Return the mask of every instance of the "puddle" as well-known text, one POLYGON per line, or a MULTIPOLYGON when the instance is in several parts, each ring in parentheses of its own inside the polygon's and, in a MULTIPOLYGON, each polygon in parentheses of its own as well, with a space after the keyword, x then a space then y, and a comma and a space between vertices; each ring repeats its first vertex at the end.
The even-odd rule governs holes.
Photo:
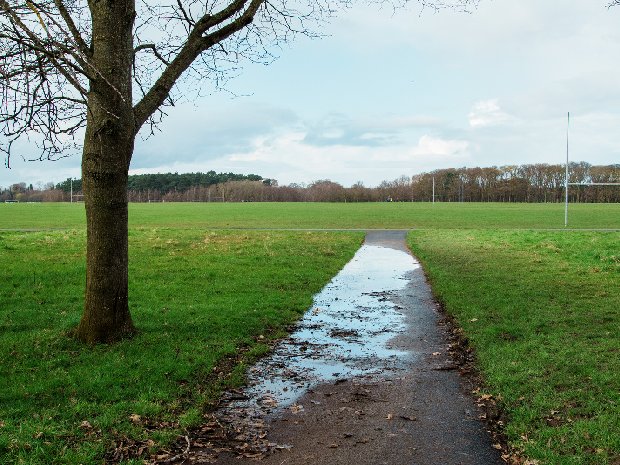
POLYGON ((242 396, 232 395, 227 410, 238 417, 242 410, 249 416, 255 416, 292 406, 298 398, 314 386, 357 377, 371 377, 402 369, 413 355, 390 346, 389 341, 406 329, 405 317, 391 298, 404 289, 409 280, 408 275, 420 266, 411 255, 399 250, 373 245, 363 245, 352 259, 314 299, 313 305, 307 312, 290 337, 280 342, 271 354, 251 369, 249 373, 249 387, 244 390, 242 396))

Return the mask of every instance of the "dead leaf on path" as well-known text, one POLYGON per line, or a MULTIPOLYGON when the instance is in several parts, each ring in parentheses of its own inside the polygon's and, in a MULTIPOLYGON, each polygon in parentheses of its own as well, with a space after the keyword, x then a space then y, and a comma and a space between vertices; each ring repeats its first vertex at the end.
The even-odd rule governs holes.
POLYGON ((297 404, 293 404, 290 408, 291 412, 294 414, 296 414, 303 411, 304 409, 303 405, 297 404))
POLYGON ((333 443, 329 445, 329 448, 338 448, 339 446, 339 444, 335 443, 333 443))
POLYGON ((392 420, 393 418, 393 414, 391 413, 389 414, 388 414, 386 419, 388 420, 392 420))
POLYGON ((217 463, 218 459, 217 455, 200 453, 195 454, 199 456, 199 462, 196 463, 217 463))
POLYGON ((270 407, 276 407, 278 404, 277 400, 269 396, 264 396, 260 401, 260 402, 263 406, 270 407))
POLYGON ((502 448, 501 444, 493 444, 492 447, 498 450, 501 450, 502 448))
POLYGON ((409 421, 416 421, 417 419, 417 418, 413 416, 409 416, 401 415, 400 418, 409 421))

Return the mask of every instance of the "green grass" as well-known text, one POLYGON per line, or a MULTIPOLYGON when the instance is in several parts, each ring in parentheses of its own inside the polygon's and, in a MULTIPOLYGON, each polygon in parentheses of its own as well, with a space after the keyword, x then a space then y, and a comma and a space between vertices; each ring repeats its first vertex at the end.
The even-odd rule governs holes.
MULTIPOLYGON (((225 384, 241 383, 243 368, 266 349, 257 336, 276 337, 310 305, 311 297, 351 257, 361 240, 361 233, 229 231, 234 228, 420 228, 409 236, 412 247, 422 260, 438 296, 462 326, 475 348, 490 392, 499 398, 511 418, 505 429, 514 447, 542 464, 616 464, 618 460, 620 374, 620 233, 563 231, 563 206, 558 204, 328 204, 322 203, 130 204, 130 306, 140 333, 132 340, 109 346, 84 347, 66 336, 79 320, 83 298, 85 225, 83 204, 42 204, 0 204, 0 229, 50 229, 38 232, 0 231, 0 463, 99 463, 113 441, 120 438, 162 444, 180 429, 199 422, 203 410, 225 384), (214 368, 240 352, 246 354, 215 377, 214 368), (169 422, 168 429, 150 432, 144 423, 169 422), (560 231, 533 231, 553 227, 560 231)), ((570 205, 570 228, 620 228, 620 204, 570 205)))
POLYGON ((410 245, 425 267, 435 293, 458 322, 476 350, 479 365, 490 392, 499 398, 509 417, 506 432, 513 447, 542 464, 618 464, 620 456, 620 233, 504 231, 436 231, 413 231, 409 236, 410 245))
POLYGON ((81 312, 85 269, 84 230, 21 233, 0 231, 0 424, 0 464, 100 463, 114 440, 125 437, 144 442, 151 440, 160 443, 175 436, 179 429, 200 421, 203 408, 212 401, 224 384, 240 383, 244 366, 267 347, 257 336, 276 337, 311 305, 312 296, 349 260, 362 241, 361 233, 239 232, 166 229, 133 229, 130 233, 130 305, 139 333, 134 339, 107 346, 86 347, 67 337, 68 331, 78 323, 81 312), (215 377, 214 367, 237 354, 244 348, 246 355, 215 377), (149 433, 144 423, 169 422, 170 426, 163 431, 149 433))
MULTIPOLYGON (((130 226, 136 228, 168 227, 177 228, 326 228, 347 229, 392 228, 401 229, 420 228, 457 229, 480 228, 564 228, 564 206, 560 204, 463 203, 309 203, 154 203, 150 204, 130 204, 130 226)), ((44 203, 40 204, 0 204, 0 229, 29 228, 85 228, 84 204, 44 203)), ((570 204, 569 228, 620 228, 620 204, 570 204)))

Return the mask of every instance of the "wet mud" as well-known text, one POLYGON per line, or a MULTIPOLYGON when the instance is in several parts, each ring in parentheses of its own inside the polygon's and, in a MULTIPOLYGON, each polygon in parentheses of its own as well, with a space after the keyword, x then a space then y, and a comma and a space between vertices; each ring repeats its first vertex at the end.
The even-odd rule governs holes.
POLYGON ((272 354, 250 369, 246 389, 225 393, 221 408, 207 418, 207 423, 190 437, 186 437, 187 447, 178 454, 165 457, 159 463, 214 463, 229 464, 259 459, 266 464, 421 464, 455 464, 488 465, 503 463, 479 417, 483 414, 464 390, 458 371, 450 358, 447 334, 439 323, 439 312, 419 264, 405 247, 405 231, 371 231, 356 255, 314 299, 314 303, 289 337, 277 344, 272 354))

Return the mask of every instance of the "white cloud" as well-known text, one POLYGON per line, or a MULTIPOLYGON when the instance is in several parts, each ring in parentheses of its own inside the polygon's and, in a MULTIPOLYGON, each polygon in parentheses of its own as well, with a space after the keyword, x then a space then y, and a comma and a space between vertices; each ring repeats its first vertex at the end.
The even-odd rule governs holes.
POLYGON ((412 149, 412 154, 416 156, 447 157, 457 156, 467 153, 470 143, 464 140, 447 140, 424 135, 420 139, 417 147, 412 149))
POLYGON ((473 128, 481 128, 485 127, 503 125, 511 121, 513 118, 502 110, 499 105, 498 99, 491 99, 476 102, 473 106, 468 116, 470 126, 473 128))

